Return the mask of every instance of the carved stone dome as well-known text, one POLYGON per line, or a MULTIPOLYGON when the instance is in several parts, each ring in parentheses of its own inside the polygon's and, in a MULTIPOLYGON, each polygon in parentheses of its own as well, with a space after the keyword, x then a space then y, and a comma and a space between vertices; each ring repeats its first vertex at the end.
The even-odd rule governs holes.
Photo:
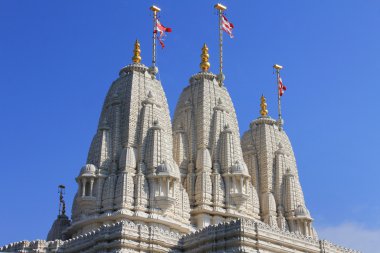
POLYGON ((156 171, 157 174, 176 174, 175 172, 175 168, 171 164, 166 161, 163 162, 163 163, 157 166, 156 171))
POLYGON ((231 173, 236 174, 242 174, 246 175, 250 174, 248 172, 247 166, 243 163, 238 161, 236 161, 234 165, 231 168, 231 173))
POLYGON ((96 166, 92 164, 87 164, 82 167, 80 172, 80 176, 94 176, 96 172, 96 166))
POLYGON ((298 205, 295 211, 295 216, 298 217, 310 217, 310 214, 306 207, 305 207, 302 205, 298 205))

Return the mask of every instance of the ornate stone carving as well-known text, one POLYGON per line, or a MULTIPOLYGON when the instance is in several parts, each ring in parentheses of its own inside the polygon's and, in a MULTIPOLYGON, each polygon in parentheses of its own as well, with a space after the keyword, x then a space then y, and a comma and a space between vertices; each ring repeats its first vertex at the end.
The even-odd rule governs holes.
POLYGON ((290 142, 284 131, 278 127, 278 123, 267 115, 266 100, 262 98, 261 117, 251 123, 250 130, 245 133, 240 144, 238 124, 232 102, 226 89, 209 69, 207 48, 202 55, 202 72, 191 77, 189 86, 184 89, 178 102, 175 114, 173 135, 166 98, 161 85, 154 75, 157 71, 142 64, 140 45, 136 42, 132 64, 123 68, 109 90, 100 116, 98 129, 91 143, 86 164, 77 176, 78 190, 73 201, 72 222, 65 216, 59 216, 52 226, 47 241, 40 240, 15 242, 0 248, 1 252, 71 253, 76 252, 169 252, 173 253, 208 252, 305 252, 358 253, 319 239, 312 225, 312 219, 304 201, 294 156, 290 142))
POLYGON ((293 152, 290 142, 284 130, 279 128, 275 120, 266 115, 260 117, 252 122, 248 131, 244 133, 241 141, 245 160, 248 165, 251 176, 255 178, 254 183, 258 186, 261 209, 261 217, 263 221, 270 225, 284 230, 288 230, 317 238, 317 234, 314 231, 311 225, 312 220, 309 214, 307 220, 305 216, 296 217, 295 212, 298 206, 306 207, 298 175, 295 158, 293 152))
POLYGON ((192 223, 199 228, 223 221, 228 218, 247 217, 259 218, 259 204, 256 191, 252 185, 252 181, 244 161, 240 144, 239 131, 234 108, 230 97, 225 87, 219 85, 214 74, 204 71, 190 77, 190 85, 184 89, 177 104, 173 122, 174 130, 174 156, 186 177, 185 185, 190 197, 190 205, 192 209, 192 223), (184 149, 188 159, 184 159, 184 149))

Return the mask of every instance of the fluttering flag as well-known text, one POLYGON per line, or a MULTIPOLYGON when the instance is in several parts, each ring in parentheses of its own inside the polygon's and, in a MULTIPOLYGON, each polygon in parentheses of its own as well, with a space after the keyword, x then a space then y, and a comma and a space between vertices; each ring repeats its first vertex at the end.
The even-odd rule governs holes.
POLYGON ((234 27, 233 23, 229 22, 227 18, 226 19, 225 15, 222 15, 222 29, 231 37, 229 38, 233 38, 233 36, 232 31, 234 27))
POLYGON ((166 36, 166 32, 172 32, 172 29, 164 26, 164 24, 163 26, 157 18, 156 21, 156 31, 155 29, 154 33, 159 33, 159 36, 157 36, 157 40, 158 39, 161 46, 163 49, 165 46, 164 41, 166 36))
POLYGON ((286 88, 285 84, 284 86, 281 78, 282 77, 279 77, 278 82, 278 87, 280 96, 282 96, 287 88, 286 88))

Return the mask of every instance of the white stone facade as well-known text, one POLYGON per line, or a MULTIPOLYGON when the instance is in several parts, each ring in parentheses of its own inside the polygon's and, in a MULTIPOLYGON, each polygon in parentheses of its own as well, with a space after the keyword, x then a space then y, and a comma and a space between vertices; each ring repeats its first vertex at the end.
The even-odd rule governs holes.
POLYGON ((189 86, 185 87, 177 104, 172 128, 166 96, 160 83, 146 66, 136 62, 120 70, 120 76, 112 85, 107 94, 99 120, 99 125, 91 145, 86 164, 82 167, 77 178, 78 188, 73 204, 71 221, 65 216, 58 217, 49 234, 49 241, 25 241, 13 243, 0 248, 2 252, 206 252, 258 252, 262 253, 341 252, 355 252, 318 239, 312 224, 312 219, 306 207, 300 183, 294 154, 289 140, 284 130, 280 130, 275 120, 268 117, 260 117, 252 122, 249 129, 240 141, 238 122, 233 104, 226 88, 220 84, 214 74, 204 71, 191 76, 189 86))
POLYGON ((248 166, 252 179, 253 186, 258 189, 261 207, 261 217, 264 222, 272 226, 288 231, 297 232, 307 236, 317 238, 317 235, 311 224, 312 219, 306 205, 298 176, 298 172, 294 155, 291 144, 284 130, 279 127, 277 122, 269 117, 261 117, 251 122, 249 131, 245 132, 242 138, 242 143, 244 158, 248 166))
POLYGON ((238 125, 234 107, 230 97, 225 87, 219 85, 216 76, 208 72, 202 72, 191 77, 189 86, 184 89, 178 102, 173 122, 174 130, 174 157, 181 170, 182 180, 190 199, 192 222, 196 227, 200 228, 237 218, 252 218, 259 219, 259 200, 256 190, 252 184, 248 169, 244 161, 240 141, 238 125))
POLYGON ((154 222, 183 233, 190 232, 189 214, 190 210, 188 196, 181 183, 179 169, 173 159, 171 122, 166 97, 159 81, 150 75, 147 67, 137 62, 124 68, 120 72, 120 76, 112 85, 106 97, 100 118, 98 130, 93 139, 88 156, 87 163, 82 169, 77 179, 78 185, 78 192, 75 197, 72 212, 72 224, 65 233, 72 237, 90 231, 102 225, 124 220, 148 223, 154 222))

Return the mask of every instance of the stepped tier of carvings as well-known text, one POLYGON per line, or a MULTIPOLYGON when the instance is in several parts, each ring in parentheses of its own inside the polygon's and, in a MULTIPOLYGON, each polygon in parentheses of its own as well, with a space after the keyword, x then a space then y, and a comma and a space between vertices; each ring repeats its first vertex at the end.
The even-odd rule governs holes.
POLYGON ((291 144, 288 137, 283 129, 278 126, 278 122, 267 116, 253 120, 250 125, 250 129, 244 133, 241 141, 243 150, 244 158, 252 178, 252 183, 256 187, 260 201, 261 213, 262 220, 273 227, 277 227, 282 230, 300 233, 312 237, 317 238, 317 234, 312 225, 313 220, 306 206, 300 182, 298 176, 298 172, 295 158, 291 144))
POLYGON ((171 122, 166 98, 160 82, 151 75, 147 67, 138 62, 123 68, 120 72, 120 76, 111 86, 106 97, 99 121, 98 129, 93 139, 88 156, 87 162, 76 179, 78 183, 78 191, 75 197, 72 212, 72 225, 65 231, 68 237, 73 236, 87 232, 99 225, 125 219, 134 221, 153 222, 174 228, 183 233, 190 232, 189 214, 190 210, 188 196, 182 185, 178 166, 173 158, 171 122))
POLYGON ((358 253, 360 252, 335 245, 328 241, 315 239, 309 236, 305 236, 299 233, 288 232, 272 227, 267 224, 250 219, 239 219, 208 226, 186 235, 173 231, 166 227, 154 225, 147 225, 124 221, 102 226, 83 234, 64 241, 58 240, 48 242, 40 240, 30 242, 26 241, 18 242, 10 244, 1 248, 0 251, 9 252, 38 252, 45 253, 60 252, 64 253, 81 252, 87 253, 92 252, 180 252, 188 253, 203 252, 256 252, 260 249, 264 252, 269 252, 278 253, 282 252, 339 253, 358 253))
POLYGON ((251 177, 243 158, 238 125, 234 107, 226 87, 220 85, 215 75, 210 72, 201 72, 190 77, 189 86, 184 88, 177 105, 173 121, 173 134, 174 158, 180 168, 183 184, 189 196, 191 209, 192 223, 198 228, 241 217, 260 219, 259 214, 259 199, 255 188, 251 182, 251 177))
POLYGON ((319 240, 312 237, 297 233, 282 230, 259 221, 248 219, 239 219, 228 222, 224 222, 217 225, 212 225, 192 233, 184 236, 181 242, 183 246, 183 252, 189 253, 202 252, 275 252, 277 253, 292 252, 328 253, 360 253, 357 251, 334 245, 330 242, 325 240, 319 240))

